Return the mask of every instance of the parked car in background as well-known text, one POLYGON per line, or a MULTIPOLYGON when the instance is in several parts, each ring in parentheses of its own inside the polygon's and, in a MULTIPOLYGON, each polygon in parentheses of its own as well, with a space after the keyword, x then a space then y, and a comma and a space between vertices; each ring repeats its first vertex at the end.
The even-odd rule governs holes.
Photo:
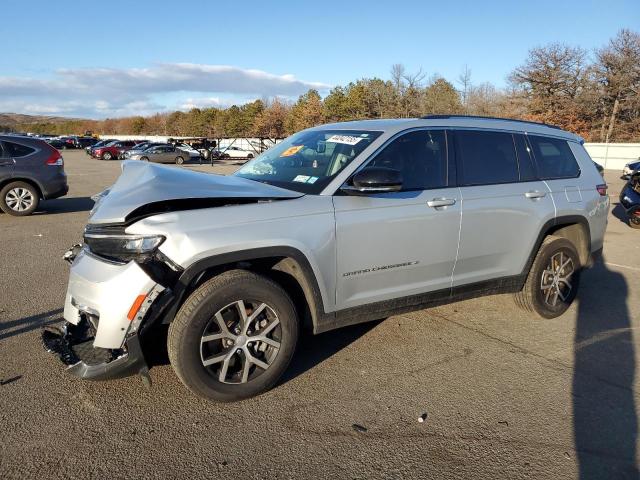
POLYGON ((136 142, 131 140, 127 140, 123 141, 115 141, 103 146, 91 150, 93 157, 98 159, 105 160, 118 159, 124 152, 133 148, 136 144, 136 142))
POLYGON ((64 196, 68 191, 67 178, 64 169, 64 161, 57 149, 41 139, 0 135, 0 209, 6 213, 16 216, 24 216, 33 213, 39 205, 40 200, 46 200, 64 196))
POLYGON ((630 162, 625 165, 622 172, 622 178, 627 179, 629 179, 633 172, 636 171, 640 170, 640 158, 636 161, 630 162))
POLYGON ((221 147, 220 150, 222 154, 222 158, 247 158, 251 159, 255 156, 255 152, 248 150, 235 146, 230 146, 228 147, 221 147))
POLYGON ((198 160, 202 157, 201 152, 191 146, 187 144, 181 143, 175 145, 175 147, 183 151, 188 153, 189 157, 189 159, 194 160, 198 160))
POLYGON ((75 137, 69 136, 61 136, 63 137, 59 137, 59 140, 63 142, 62 145, 62 149, 75 149, 77 148, 76 144, 76 140, 75 137))
POLYGON ((620 204, 625 210, 629 222, 629 226, 635 229, 640 229, 640 170, 636 170, 630 175, 628 180, 621 192, 619 198, 620 204))
POLYGON ((46 143, 47 143, 54 148, 59 149, 57 150, 62 150, 67 148, 67 143, 62 140, 58 138, 50 138, 46 139, 46 143))
POLYGON ((174 146, 166 143, 165 145, 153 146, 141 152, 131 155, 130 159, 135 160, 147 161, 157 163, 174 163, 180 165, 190 158, 189 153, 174 146))
POLYGON ((156 146, 167 145, 166 143, 156 142, 147 142, 149 141, 137 144, 131 149, 124 152, 123 157, 125 159, 129 159, 133 155, 135 155, 149 148, 156 146))
POLYGON ((93 150, 110 144, 117 141, 118 140, 112 139, 105 139, 99 141, 93 145, 85 148, 85 153, 86 153, 91 156, 93 156, 92 151, 93 150))
POLYGON ((74 140, 75 147, 79 149, 83 149, 87 147, 90 147, 96 144, 99 140, 93 137, 76 137, 74 140))

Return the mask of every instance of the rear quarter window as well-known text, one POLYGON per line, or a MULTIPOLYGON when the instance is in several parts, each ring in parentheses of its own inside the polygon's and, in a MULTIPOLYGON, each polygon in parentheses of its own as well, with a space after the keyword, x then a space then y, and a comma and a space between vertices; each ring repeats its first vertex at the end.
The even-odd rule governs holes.
POLYGON ((11 142, 3 142, 5 156, 14 158, 18 158, 26 156, 31 154, 35 152, 35 149, 27 146, 11 142))
POLYGON ((530 135, 528 137, 531 145, 538 172, 539 177, 546 180, 566 178, 577 178, 580 174, 580 168, 566 140, 530 135))

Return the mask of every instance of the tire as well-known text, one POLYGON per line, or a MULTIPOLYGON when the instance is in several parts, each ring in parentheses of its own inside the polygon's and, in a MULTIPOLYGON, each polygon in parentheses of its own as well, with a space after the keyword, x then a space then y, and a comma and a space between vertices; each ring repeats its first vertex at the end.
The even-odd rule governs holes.
POLYGON ((247 155, 247 159, 253 159, 254 157, 254 155, 250 153, 250 154, 247 155))
POLYGON ((524 310, 538 314, 542 318, 549 319, 558 317, 566 311, 576 297, 579 286, 581 266, 578 253, 573 243, 563 237, 548 236, 543 241, 533 262, 523 289, 514 294, 515 303, 524 310), (560 265, 565 265, 564 269, 560 269, 560 265), (556 276, 548 272, 556 272, 556 276))
POLYGON ((143 161, 148 162, 149 160, 149 158, 145 156, 146 157, 141 157, 140 160, 143 161))
POLYGON ((640 229, 640 218, 636 217, 630 217, 628 222, 630 227, 634 229, 640 229))
POLYGON ((245 270, 233 270, 221 274, 207 281, 193 292, 181 307, 170 327, 168 335, 168 352, 171 365, 179 378, 190 390, 201 397, 220 402, 231 402, 259 395, 274 386, 288 367, 295 350, 299 333, 299 323, 294 305, 283 289, 270 279, 245 270), (250 340, 261 334, 268 336, 269 344, 250 340), (250 361, 248 367, 246 351, 266 368, 250 361), (250 322, 241 322, 240 311, 244 311, 250 322), (253 322, 251 315, 254 311, 258 314, 253 322), (260 330, 252 332, 258 321, 260 330), (211 339, 202 342, 204 336, 211 339))
POLYGON ((107 161, 112 159, 112 154, 110 152, 106 152, 102 155, 102 159, 107 161))
POLYGON ((32 214, 38 206, 39 202, 39 191, 33 186, 25 182, 13 182, 6 185, 0 192, 0 209, 6 213, 13 216, 24 216, 32 214))
POLYGON ((184 158, 182 156, 178 156, 177 158, 176 156, 175 163, 178 165, 182 165, 184 162, 184 158))

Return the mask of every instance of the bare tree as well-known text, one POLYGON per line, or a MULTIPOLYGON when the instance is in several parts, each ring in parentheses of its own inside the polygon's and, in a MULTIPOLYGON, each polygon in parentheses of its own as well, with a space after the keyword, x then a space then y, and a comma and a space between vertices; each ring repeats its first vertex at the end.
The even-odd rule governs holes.
POLYGON ((471 78, 471 71, 466 63, 457 80, 461 87, 460 91, 461 95, 462 103, 465 113, 469 113, 468 100, 469 93, 472 87, 471 78))

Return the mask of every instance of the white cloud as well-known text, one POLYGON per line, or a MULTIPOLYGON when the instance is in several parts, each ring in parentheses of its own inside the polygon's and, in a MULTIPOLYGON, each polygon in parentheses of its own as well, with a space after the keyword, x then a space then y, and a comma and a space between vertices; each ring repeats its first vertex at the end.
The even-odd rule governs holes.
POLYGON ((225 106, 233 103, 229 98, 294 97, 312 88, 323 91, 331 87, 325 83, 303 81, 290 74, 277 75, 262 71, 231 66, 177 63, 173 64, 159 64, 149 68, 117 69, 113 68, 67 69, 58 70, 48 79, 21 77, 0 77, 0 111, 11 111, 19 113, 71 114, 98 117, 133 114, 146 114, 161 110, 168 110, 177 104, 184 109, 207 106, 225 106), (158 98, 168 96, 179 97, 178 102, 162 103, 158 98))

